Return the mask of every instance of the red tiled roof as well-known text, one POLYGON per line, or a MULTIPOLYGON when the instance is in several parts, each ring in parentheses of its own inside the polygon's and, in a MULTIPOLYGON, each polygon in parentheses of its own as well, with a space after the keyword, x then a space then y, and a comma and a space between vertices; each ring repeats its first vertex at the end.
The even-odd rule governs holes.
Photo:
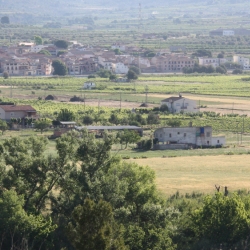
POLYGON ((36 112, 36 111, 32 106, 28 105, 0 105, 0 109, 1 108, 5 111, 7 112, 20 111, 32 112, 36 112))

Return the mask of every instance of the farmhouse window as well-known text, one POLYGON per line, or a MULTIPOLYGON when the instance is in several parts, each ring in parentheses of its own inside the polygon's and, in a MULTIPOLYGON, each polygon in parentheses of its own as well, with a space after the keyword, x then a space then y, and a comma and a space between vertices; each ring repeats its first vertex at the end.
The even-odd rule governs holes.
POLYGON ((171 132, 169 135, 170 139, 172 135, 171 136, 171 132))
POLYGON ((181 132, 177 132, 178 136, 180 133, 181 132))
POLYGON ((207 132, 206 135, 206 137, 210 137, 210 132, 207 132))
POLYGON ((186 133, 184 133, 184 137, 186 137, 186 133))
POLYGON ((209 145, 209 141, 207 141, 207 145, 209 145))
POLYGON ((217 139, 217 143, 220 143, 219 139, 218 141, 217 139))

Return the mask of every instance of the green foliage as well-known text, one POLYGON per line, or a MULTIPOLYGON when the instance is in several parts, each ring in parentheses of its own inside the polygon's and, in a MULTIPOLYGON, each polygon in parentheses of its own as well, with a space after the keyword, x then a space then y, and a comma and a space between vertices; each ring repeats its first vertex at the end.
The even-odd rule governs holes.
POLYGON ((42 37, 40 36, 35 36, 34 38, 36 45, 42 45, 43 43, 42 37))
POLYGON ((114 49, 115 54, 117 55, 121 55, 123 53, 119 50, 121 49, 114 49))
POLYGON ((4 132, 8 129, 8 126, 6 122, 0 119, 0 132, 1 130, 3 136, 4 132))
POLYGON ((129 130, 125 130, 121 132, 120 131, 117 135, 117 139, 118 138, 121 144, 125 144, 125 149, 126 149, 128 144, 137 143, 141 138, 139 134, 135 131, 129 130))
POLYGON ((134 80, 138 79, 138 75, 132 70, 130 68, 127 74, 127 77, 130 82, 130 80, 134 80))
POLYGON ((51 219, 46 220, 40 215, 35 215, 29 214, 23 209, 24 203, 23 197, 18 195, 15 190, 11 190, 2 192, 0 196, 0 207, 1 211, 0 218, 0 234, 5 237, 2 237, 1 246, 4 249, 20 249, 20 247, 26 247, 30 249, 39 249, 37 248, 44 249, 42 247, 43 243, 45 248, 48 243, 48 236, 55 230, 56 226, 52 223, 51 219))
POLYGON ((8 16, 5 16, 1 17, 1 24, 10 24, 10 21, 8 16))
POLYGON ((35 123, 35 129, 40 130, 41 134, 42 134, 44 130, 48 128, 48 127, 52 125, 51 121, 46 119, 38 119, 40 120, 36 120, 35 123))
POLYGON ((108 78, 112 75, 111 71, 103 69, 100 70, 96 73, 99 77, 104 78, 108 78))
POLYGON ((115 74, 111 74, 109 77, 110 78, 108 79, 112 81, 117 79, 117 76, 115 74))
POLYGON ((66 49, 68 48, 68 42, 64 40, 58 40, 53 44, 59 48, 66 49))
POLYGON ((162 104, 164 105, 161 105, 160 110, 162 112, 168 112, 169 110, 168 111, 168 106, 166 104, 162 104))
POLYGON ((225 197, 220 193, 216 193, 214 197, 208 196, 204 199, 204 203, 202 207, 196 210, 193 215, 193 219, 195 230, 197 235, 200 240, 204 238, 208 240, 213 244, 228 243, 230 244, 238 242, 240 239, 244 239, 248 235, 249 221, 248 214, 245 208, 245 206, 241 198, 235 194, 231 197, 225 197))
POLYGON ((107 202, 101 200, 97 204, 89 199, 85 199, 83 206, 78 206, 73 210, 72 216, 74 224, 70 223, 68 227, 69 237, 72 243, 76 250, 81 250, 98 249, 102 250, 115 249, 119 250, 126 249, 120 232, 117 233, 118 229, 115 223, 113 216, 112 209, 111 205, 107 202))
POLYGON ((93 117, 89 115, 85 115, 83 118, 83 124, 88 125, 89 125, 93 124, 94 120, 93 117))
POLYGON ((240 69, 234 69, 232 72, 232 74, 238 75, 236 74, 242 74, 244 72, 240 69))
POLYGON ((147 119, 147 123, 152 125, 153 124, 159 124, 160 122, 159 116, 158 115, 151 112, 150 114, 149 112, 147 119))
POLYGON ((138 75, 142 74, 141 73, 140 69, 138 67, 134 66, 130 66, 130 68, 129 69, 133 71, 138 75))
POLYGON ((170 119, 167 121, 167 125, 169 125, 171 127, 180 127, 181 123, 181 120, 177 119, 170 119))
POLYGON ((74 121, 75 119, 75 114, 71 111, 70 110, 65 108, 66 109, 61 109, 57 116, 57 121, 74 121))
POLYGON ((68 73, 67 70, 66 66, 62 61, 58 60, 54 60, 52 63, 52 68, 53 66, 54 70, 53 74, 56 75, 64 76, 65 75, 68 73))
POLYGON ((39 50, 38 54, 43 54, 49 56, 51 56, 50 52, 47 50, 44 49, 40 51, 39 50))
POLYGON ((5 71, 4 73, 3 71, 3 77, 4 79, 8 79, 9 77, 9 73, 5 71))
POLYGON ((192 55, 196 57, 212 57, 212 55, 211 51, 204 49, 200 49, 198 50, 194 53, 192 55))

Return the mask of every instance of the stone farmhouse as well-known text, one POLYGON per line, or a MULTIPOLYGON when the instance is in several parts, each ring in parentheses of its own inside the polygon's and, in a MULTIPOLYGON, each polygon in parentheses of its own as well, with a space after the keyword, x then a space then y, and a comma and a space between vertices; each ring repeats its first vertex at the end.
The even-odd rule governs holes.
POLYGON ((169 112, 174 113, 188 112, 192 112, 194 113, 199 112, 199 107, 198 109, 196 101, 183 97, 181 94, 177 97, 170 97, 165 99, 161 101, 161 106, 163 105, 167 105, 169 112))
POLYGON ((187 149, 191 147, 198 147, 202 146, 207 147, 215 146, 219 147, 225 145, 226 141, 224 136, 220 136, 212 137, 212 126, 198 127, 194 127, 191 125, 188 127, 166 127, 157 129, 154 133, 154 136, 156 143, 153 148, 156 150, 173 149, 187 149))
POLYGON ((0 105, 0 119, 8 121, 12 119, 13 118, 22 118, 20 119, 27 118, 36 118, 37 114, 36 110, 31 106, 29 105, 0 105))

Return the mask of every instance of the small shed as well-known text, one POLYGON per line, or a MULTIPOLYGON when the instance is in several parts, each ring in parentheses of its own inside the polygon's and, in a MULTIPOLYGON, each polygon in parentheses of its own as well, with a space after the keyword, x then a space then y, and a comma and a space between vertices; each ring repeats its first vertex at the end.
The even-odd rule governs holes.
POLYGON ((85 82, 83 88, 84 89, 92 89, 96 87, 95 83, 91 82, 85 82))
POLYGON ((53 135, 51 137, 52 139, 60 137, 61 135, 68 132, 69 131, 74 129, 76 125, 76 122, 70 121, 53 121, 53 124, 55 128, 53 135))

